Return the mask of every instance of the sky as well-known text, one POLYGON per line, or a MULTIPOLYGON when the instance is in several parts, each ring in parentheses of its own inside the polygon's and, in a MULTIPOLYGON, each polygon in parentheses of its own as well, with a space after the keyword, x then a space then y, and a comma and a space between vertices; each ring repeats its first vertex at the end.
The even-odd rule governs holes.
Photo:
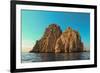
POLYGON ((47 28, 50 24, 54 23, 60 26, 61 30, 63 31, 67 29, 68 26, 69 28, 69 26, 73 29, 79 32, 81 37, 81 39, 87 49, 89 49, 90 45, 90 13, 84 13, 80 12, 82 13, 76 12, 63 12, 49 11, 33 10, 21 10, 21 22, 22 26, 21 24, 22 32, 22 51, 25 52, 30 51, 28 50, 32 49, 36 42, 36 40, 39 40, 43 35, 46 27, 47 28))

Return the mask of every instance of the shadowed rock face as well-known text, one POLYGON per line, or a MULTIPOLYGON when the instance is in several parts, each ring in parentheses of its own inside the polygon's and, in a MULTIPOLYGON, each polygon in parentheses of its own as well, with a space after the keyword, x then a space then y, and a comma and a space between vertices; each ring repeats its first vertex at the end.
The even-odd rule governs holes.
POLYGON ((55 24, 50 24, 52 25, 49 25, 48 29, 47 27, 42 38, 36 42, 35 46, 33 48, 30 52, 43 52, 47 53, 50 52, 59 53, 64 52, 62 53, 69 52, 78 52, 83 51, 83 47, 84 48, 82 41, 81 43, 81 38, 79 33, 71 28, 69 27, 62 33, 61 29, 60 28, 60 27, 55 24))
POLYGON ((60 36, 62 32, 60 28, 60 27, 55 24, 50 24, 52 25, 49 25, 48 29, 47 27, 44 34, 42 38, 38 41, 37 41, 35 45, 31 51, 32 52, 55 52, 55 45, 57 40, 60 36))

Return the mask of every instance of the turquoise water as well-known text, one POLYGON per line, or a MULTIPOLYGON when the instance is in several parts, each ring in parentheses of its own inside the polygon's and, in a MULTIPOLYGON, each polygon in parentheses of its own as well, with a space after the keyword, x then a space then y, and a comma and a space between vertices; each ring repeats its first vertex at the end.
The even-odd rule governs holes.
POLYGON ((79 52, 77 53, 56 53, 58 54, 52 53, 22 53, 22 54, 21 58, 22 56, 21 61, 23 63, 25 63, 28 62, 26 63, 31 62, 41 62, 54 61, 61 61, 74 60, 86 60, 90 59, 90 52, 79 52))

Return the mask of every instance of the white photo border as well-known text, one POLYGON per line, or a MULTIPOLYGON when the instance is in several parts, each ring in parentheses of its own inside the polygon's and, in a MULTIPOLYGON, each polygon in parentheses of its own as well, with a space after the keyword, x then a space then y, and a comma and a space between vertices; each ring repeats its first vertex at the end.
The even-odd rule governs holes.
POLYGON ((94 10, 92 9, 76 8, 72 8, 68 7, 63 8, 65 7, 61 8, 63 7, 58 7, 44 6, 29 5, 16 5, 16 29, 17 27, 16 32, 16 67, 19 68, 31 68, 46 67, 60 66, 64 66, 79 65, 94 64, 94 35, 93 30, 94 32, 94 10), (57 11, 72 12, 77 12, 90 13, 90 37, 91 35, 90 42, 90 60, 77 60, 73 61, 75 60, 71 61, 65 61, 51 62, 39 62, 25 63, 21 63, 21 49, 20 51, 21 47, 21 9, 28 10, 40 10, 53 11, 57 11))

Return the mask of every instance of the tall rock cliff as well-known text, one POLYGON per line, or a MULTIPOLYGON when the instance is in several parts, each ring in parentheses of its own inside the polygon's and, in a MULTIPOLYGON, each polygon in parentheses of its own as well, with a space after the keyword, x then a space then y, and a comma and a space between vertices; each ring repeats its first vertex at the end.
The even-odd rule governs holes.
POLYGON ((55 45, 57 40, 60 36, 62 33, 61 29, 60 28, 60 27, 55 24, 52 24, 47 27, 49 28, 46 28, 46 29, 43 36, 39 41, 38 39, 35 45, 31 51, 29 52, 55 52, 55 45))
POLYGON ((63 52, 78 52, 83 51, 83 47, 84 48, 82 41, 81 43, 81 38, 79 33, 71 28, 69 27, 68 27, 57 40, 55 47, 55 51, 56 53, 63 52))
POLYGON ((83 51, 84 47, 84 46, 81 40, 80 34, 76 31, 74 30, 70 27, 68 27, 63 33, 60 28, 60 27, 55 24, 52 24, 47 27, 49 28, 46 28, 46 29, 43 36, 39 41, 38 39, 35 45, 31 51, 29 52, 43 52, 47 53, 47 52, 62 53, 77 52, 83 51))

